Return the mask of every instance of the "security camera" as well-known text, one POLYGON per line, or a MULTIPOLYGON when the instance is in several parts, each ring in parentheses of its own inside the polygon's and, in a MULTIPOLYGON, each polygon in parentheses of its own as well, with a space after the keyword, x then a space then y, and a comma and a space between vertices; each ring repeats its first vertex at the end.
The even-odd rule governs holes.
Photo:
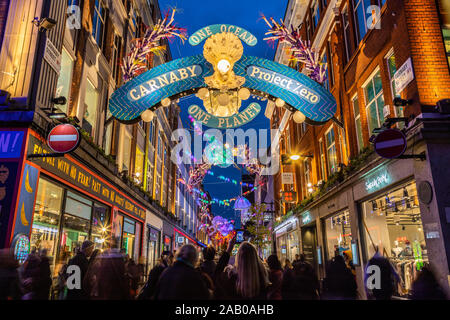
POLYGON ((395 106, 398 106, 396 107, 411 105, 413 102, 413 100, 407 100, 397 97, 395 97, 393 102, 395 106))
POLYGON ((52 102, 55 104, 60 105, 64 105, 68 102, 67 101, 66 97, 62 96, 54 98, 53 97, 52 102))

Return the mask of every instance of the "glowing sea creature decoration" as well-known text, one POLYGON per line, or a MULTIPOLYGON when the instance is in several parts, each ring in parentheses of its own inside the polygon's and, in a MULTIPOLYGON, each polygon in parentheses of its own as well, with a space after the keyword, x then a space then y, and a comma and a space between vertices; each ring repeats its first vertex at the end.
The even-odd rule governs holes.
POLYGON ((178 37, 184 42, 186 39, 186 29, 177 27, 174 24, 174 15, 176 10, 173 8, 171 15, 168 11, 163 20, 159 20, 157 24, 152 27, 148 27, 143 37, 132 41, 131 51, 123 60, 121 67, 122 69, 124 82, 127 82, 147 70, 147 58, 150 53, 153 53, 159 55, 165 50, 165 46, 159 46, 159 41, 165 39, 172 39, 178 37))
POLYGON ((251 206, 251 204, 247 198, 240 196, 236 199, 234 207, 235 210, 246 210, 250 208, 251 206))
POLYGON ((291 30, 282 22, 278 23, 272 18, 267 19, 265 16, 262 17, 270 29, 266 33, 266 38, 263 39, 272 42, 278 41, 281 43, 286 43, 295 60, 304 64, 308 76, 313 80, 321 84, 325 82, 327 78, 327 69, 325 64, 320 61, 320 54, 311 48, 310 41, 303 41, 298 31, 291 25, 291 30))

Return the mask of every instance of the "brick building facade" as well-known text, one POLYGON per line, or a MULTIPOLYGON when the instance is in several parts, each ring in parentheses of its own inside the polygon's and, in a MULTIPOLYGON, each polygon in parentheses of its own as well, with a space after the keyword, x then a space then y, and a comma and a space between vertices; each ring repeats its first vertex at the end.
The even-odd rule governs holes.
MULTIPOLYGON (((275 177, 274 186, 278 217, 274 235, 277 253, 284 258, 293 259, 295 254, 303 252, 316 267, 321 278, 326 276, 325 261, 332 258, 338 250, 358 256, 360 260, 356 268, 360 296, 365 297, 363 281, 364 265, 377 249, 394 260, 398 267, 407 263, 396 256, 395 250, 416 245, 438 275, 441 284, 448 290, 450 254, 449 237, 449 219, 446 215, 450 199, 445 193, 448 186, 437 172, 448 174, 443 153, 436 154, 432 146, 448 150, 448 115, 436 112, 436 102, 450 97, 450 77, 445 38, 446 25, 442 23, 444 13, 438 8, 442 1, 420 1, 316 0, 312 1, 289 1, 284 22, 300 31, 303 39, 309 40, 328 68, 328 79, 324 85, 335 96, 337 103, 336 121, 329 121, 326 125, 316 126, 288 121, 281 139, 281 155, 301 155, 300 160, 282 164, 282 171, 275 177), (418 154, 425 150, 426 160, 409 159, 385 160, 376 155, 369 139, 374 134, 373 130, 382 126, 386 118, 409 117, 406 133, 408 139, 408 149, 404 154, 418 154), (414 78, 401 90, 396 90, 395 74, 411 60, 414 78), (292 205, 281 203, 281 190, 293 190, 298 192, 298 204, 292 205), (426 181, 435 194, 428 204, 417 189, 421 190, 426 181), (292 172, 295 177, 294 185, 282 185, 281 172, 292 172), (380 175, 390 181, 373 188, 367 188, 380 175), (395 106, 395 97, 413 101, 409 105, 395 106), (402 202, 412 201, 412 205, 404 204, 404 210, 397 210, 402 202), (416 235, 408 229, 410 224, 419 230, 416 235), (376 217, 386 216, 386 221, 375 223, 376 217), (336 226, 342 226, 341 232, 336 232, 336 226), (401 189, 406 197, 398 196, 401 189), (439 252, 447 252, 443 258, 439 252)), ((272 128, 278 128, 285 111, 269 102, 268 107, 272 128)), ((302 71, 302 65, 293 65, 283 43, 279 44, 275 60, 302 71)), ((413 255, 410 264, 423 259, 413 255)), ((407 291, 411 278, 403 279, 407 291)), ((406 126, 402 121, 394 125, 401 129, 406 126)))

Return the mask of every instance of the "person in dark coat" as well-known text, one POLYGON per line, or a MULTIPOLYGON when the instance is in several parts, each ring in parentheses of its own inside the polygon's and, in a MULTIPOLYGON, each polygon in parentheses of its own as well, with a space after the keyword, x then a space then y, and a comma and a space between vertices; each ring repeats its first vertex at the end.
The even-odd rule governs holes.
POLYGON ((331 260, 328 265, 326 274, 326 278, 324 280, 324 293, 323 298, 326 300, 352 300, 356 299, 357 295, 357 286, 355 277, 352 273, 350 269, 346 266, 344 258, 340 255, 338 255, 331 260))
POLYGON ((283 272, 280 261, 276 255, 272 255, 267 258, 267 263, 269 267, 269 280, 271 284, 268 290, 267 300, 281 300, 282 296, 281 292, 283 277, 283 272))
POLYGON ((216 251, 213 246, 208 246, 203 249, 203 261, 200 266, 201 271, 207 274, 211 279, 214 277, 214 273, 216 268, 216 264, 214 260, 215 259, 216 251))
POLYGON ((161 275, 165 269, 169 267, 169 257, 171 253, 165 250, 161 256, 158 264, 152 268, 149 274, 148 279, 146 283, 142 289, 140 294, 138 298, 140 300, 146 300, 153 299, 157 284, 159 280, 161 275))
POLYGON ((320 287, 317 275, 314 269, 310 264, 300 257, 298 261, 294 263, 293 270, 284 274, 282 288, 282 294, 283 300, 315 300, 319 299, 319 291, 320 287))
MULTIPOLYGON (((80 282, 82 284, 85 276, 87 272, 89 265, 89 258, 94 250, 94 243, 86 239, 83 243, 80 251, 70 260, 69 259, 68 268, 72 265, 78 266, 80 268, 81 276, 80 282)), ((86 290, 83 285, 82 285, 80 289, 69 289, 68 287, 67 294, 67 300, 89 300, 89 294, 86 290)))
POLYGON ((0 300, 20 300, 22 295, 20 288, 20 284, 19 275, 17 269, 20 266, 12 253, 10 249, 2 249, 0 252, 0 300))
POLYGON ((411 300, 447 300, 448 298, 439 284, 436 279, 433 273, 429 267, 425 266, 422 269, 415 280, 412 285, 411 292, 411 300))
POLYGON ((36 291, 36 299, 41 300, 49 300, 50 291, 52 284, 52 282, 49 257, 48 259, 47 255, 47 251, 45 248, 40 255, 39 274, 39 278, 36 291))
POLYGON ((378 289, 376 288, 370 289, 366 287, 367 295, 369 299, 382 300, 390 300, 395 290, 397 283, 400 282, 400 277, 394 269, 388 259, 382 256, 378 252, 369 260, 365 271, 365 279, 364 283, 367 284, 367 280, 372 274, 372 272, 368 272, 371 266, 376 266, 379 268, 381 277, 380 282, 380 288, 378 289))
POLYGON ((173 265, 165 270, 162 274, 157 285, 155 295, 155 300, 205 300, 210 299, 210 293, 201 273, 194 268, 197 263, 198 257, 197 249, 192 244, 187 244, 181 247, 177 255, 177 258, 173 265))
POLYGON ((239 247, 234 266, 228 265, 230 259, 230 255, 233 249, 236 240, 235 237, 228 243, 228 249, 222 255, 218 262, 214 278, 216 290, 215 295, 216 299, 237 300, 266 300, 268 291, 269 284, 268 273, 261 260, 258 255, 256 248, 250 242, 242 242, 239 247))
POLYGON ((132 298, 130 294, 130 284, 129 279, 126 274, 126 271, 124 255, 117 249, 111 249, 106 251, 97 258, 98 262, 95 264, 97 268, 94 272, 97 280, 94 292, 95 293, 90 295, 92 300, 128 300, 132 298))
POLYGON ((24 263, 21 268, 21 289, 23 293, 22 300, 36 300, 39 298, 40 280, 41 269, 40 268, 40 258, 35 252, 31 252, 27 257, 24 263))

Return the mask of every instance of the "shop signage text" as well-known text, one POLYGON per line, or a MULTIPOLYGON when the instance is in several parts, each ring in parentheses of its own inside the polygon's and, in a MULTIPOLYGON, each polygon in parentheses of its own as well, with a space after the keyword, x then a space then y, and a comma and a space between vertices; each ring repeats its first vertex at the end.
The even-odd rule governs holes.
POLYGON ((234 25, 222 24, 215 24, 202 28, 191 35, 189 39, 189 43, 193 46, 200 44, 204 40, 215 34, 219 33, 228 32, 234 34, 241 40, 250 46, 255 46, 258 42, 256 37, 248 31, 242 28, 238 27, 234 25))
POLYGON ((133 101, 137 101, 146 96, 169 85, 180 81, 199 76, 202 74, 202 67, 199 65, 191 65, 193 66, 188 66, 168 72, 156 77, 151 79, 146 82, 139 85, 130 90, 128 94, 129 98, 133 101))
POLYGON ((394 79, 396 92, 396 95, 400 95, 401 91, 414 79, 414 75, 411 58, 409 58, 397 71, 394 75, 394 79))
POLYGON ((228 117, 217 117, 213 115, 208 113, 197 105, 193 105, 189 107, 188 112, 196 121, 202 122, 205 126, 221 129, 234 128, 242 126, 253 120, 253 119, 257 117, 261 110, 261 106, 257 103, 251 103, 245 110, 235 115, 228 117))
POLYGON ((56 72, 59 75, 61 68, 61 55, 59 51, 55 46, 50 40, 51 39, 47 38, 46 43, 44 55, 44 58, 48 63, 56 72))
POLYGON ((261 81, 263 81, 276 86, 282 89, 284 89, 300 97, 309 103, 313 104, 317 104, 320 100, 320 96, 315 92, 307 87, 303 84, 295 80, 273 71, 264 68, 251 65, 247 68, 247 73, 249 77, 256 78, 261 81))
POLYGON ((371 192, 379 189, 383 187, 388 185, 390 182, 390 178, 389 173, 385 172, 383 173, 377 175, 377 176, 369 178, 365 183, 366 191, 371 192))
POLYGON ((20 158, 22 149, 24 133, 23 131, 0 131, 0 159, 11 158, 20 158))
MULTIPOLYGON (((142 208, 136 205, 114 189, 111 185, 105 183, 97 177, 93 175, 79 165, 65 157, 54 158, 53 156, 45 158, 33 159, 33 161, 44 169, 56 175, 62 179, 71 183, 85 191, 101 199, 118 207, 122 210, 140 219, 145 219, 147 213, 142 208)), ((43 154, 51 153, 43 143, 30 134, 30 139, 28 147, 28 154, 43 154)))

